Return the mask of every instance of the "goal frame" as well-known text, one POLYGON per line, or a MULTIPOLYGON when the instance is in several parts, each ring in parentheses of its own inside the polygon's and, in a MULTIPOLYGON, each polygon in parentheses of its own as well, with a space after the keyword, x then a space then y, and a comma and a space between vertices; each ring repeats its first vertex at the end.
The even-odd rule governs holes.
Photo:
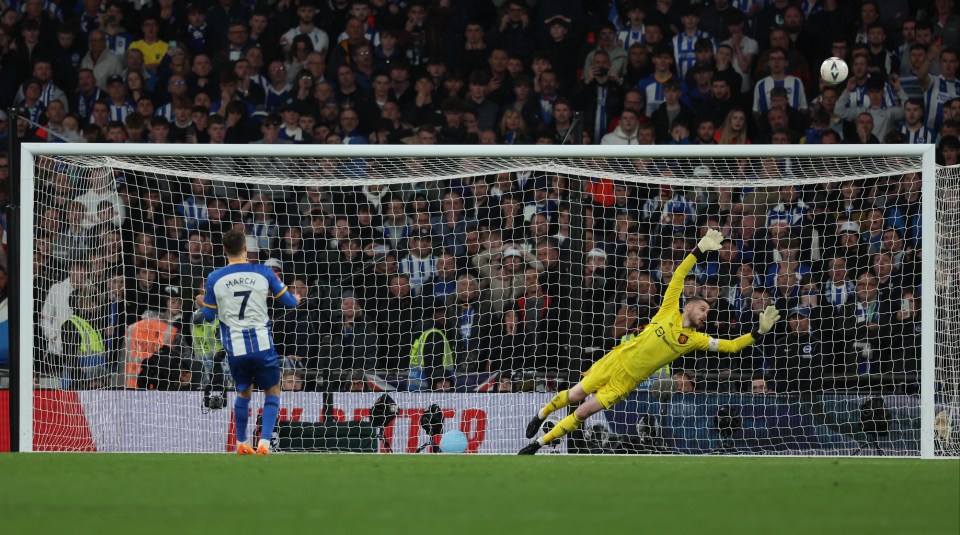
MULTIPOLYGON (((11 327, 10 378, 11 382, 10 407, 11 451, 33 452, 33 323, 34 303, 32 297, 32 254, 26 254, 34 248, 33 220, 34 216, 35 160, 44 156, 88 156, 121 157, 128 156, 180 157, 199 156, 211 157, 342 158, 511 158, 683 158, 896 157, 921 157, 922 202, 926 208, 922 220, 921 238, 925 244, 936 244, 937 214, 935 209, 937 202, 937 180, 934 145, 628 145, 624 146, 514 145, 263 145, 252 144, 202 145, 24 143, 10 155, 12 167, 19 160, 19 179, 12 173, 13 188, 10 237, 11 249, 19 251, 10 258, 17 264, 10 269, 10 303, 19 319, 11 327)), ((921 303, 921 324, 928 326, 921 331, 920 411, 921 415, 920 459, 935 459, 934 419, 935 415, 935 349, 936 299, 923 299, 921 303)), ((935 288, 937 251, 935 246, 924 252, 921 279, 924 288, 935 288)))

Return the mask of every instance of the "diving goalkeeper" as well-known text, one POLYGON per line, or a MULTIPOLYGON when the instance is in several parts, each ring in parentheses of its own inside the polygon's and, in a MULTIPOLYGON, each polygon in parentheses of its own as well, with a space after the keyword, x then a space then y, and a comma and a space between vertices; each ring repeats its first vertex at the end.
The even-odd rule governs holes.
POLYGON ((708 350, 730 353, 739 351, 758 340, 771 329, 780 317, 776 308, 770 305, 761 313, 758 329, 732 340, 719 340, 697 331, 703 328, 710 306, 704 299, 698 297, 690 298, 681 311, 679 303, 685 277, 698 260, 702 260, 707 252, 719 250, 724 238, 719 231, 710 229, 700 241, 698 245, 677 268, 664 294, 663 304, 651 321, 637 337, 616 347, 595 363, 584 374, 584 378, 571 389, 559 392, 529 423, 526 430, 526 438, 533 438, 548 415, 573 403, 580 403, 590 394, 597 394, 582 404, 571 414, 562 419, 552 430, 520 450, 520 455, 532 455, 545 445, 578 428, 587 418, 603 409, 608 409, 624 399, 641 383, 664 365, 687 353, 697 350, 708 350))

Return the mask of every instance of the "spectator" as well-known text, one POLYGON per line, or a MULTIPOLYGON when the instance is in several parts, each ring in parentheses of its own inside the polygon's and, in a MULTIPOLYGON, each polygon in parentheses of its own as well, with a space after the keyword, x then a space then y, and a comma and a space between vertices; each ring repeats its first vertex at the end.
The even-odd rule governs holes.
MULTIPOLYGON (((283 359, 284 367, 297 371, 302 370, 310 364, 320 344, 320 337, 315 327, 319 319, 316 296, 312 296, 307 284, 306 276, 294 276, 287 287, 300 301, 299 305, 295 308, 274 307, 273 314, 274 332, 277 339, 276 346, 277 353, 283 359)), ((278 276, 283 277, 282 271, 278 276)))
MULTIPOLYGON (((770 109, 765 113, 761 113, 759 121, 761 134, 768 142, 774 132, 778 130, 788 130, 792 135, 806 130, 808 122, 806 114, 790 106, 786 87, 774 87, 770 92, 770 109)), ((796 142, 796 135, 791 142, 796 142)))
MULTIPOLYGON (((608 307, 608 312, 613 309, 613 313, 606 313, 608 323, 612 317, 614 322, 607 328, 608 338, 613 344, 622 343, 630 339, 635 332, 650 319, 655 312, 657 304, 656 297, 659 293, 649 273, 632 269, 627 272, 623 286, 618 294, 608 307)), ((604 347, 611 347, 609 342, 604 347)))
POLYGON ((272 110, 278 107, 289 98, 294 86, 288 81, 287 74, 287 68, 282 61, 277 60, 270 63, 268 70, 269 82, 265 89, 265 105, 268 110, 272 110))
POLYGON ((296 37, 302 35, 308 37, 313 51, 326 55, 326 53, 330 46, 329 41, 329 37, 325 31, 315 26, 314 21, 317 13, 313 2, 307 1, 299 4, 296 11, 298 25, 290 29, 283 34, 280 39, 280 43, 285 53, 290 52, 296 37))
POLYGON ((716 42, 713 36, 699 27, 700 19, 700 8, 693 6, 687 6, 681 14, 682 31, 672 38, 672 46, 680 77, 685 78, 689 69, 697 62, 694 52, 696 43, 702 39, 709 40, 715 50, 716 42))
MULTIPOLYGON (((270 114, 263 122, 260 128, 261 135, 260 139, 250 143, 263 144, 290 144, 293 142, 288 139, 282 139, 279 134, 282 123, 280 117, 276 114, 270 114)), ((228 108, 228 114, 231 112, 228 108)))
POLYGON ((945 48, 950 48, 957 50, 960 46, 960 18, 953 9, 954 4, 952 0, 943 0, 935 3, 935 15, 931 18, 931 22, 934 26, 934 36, 941 38, 945 48))
POLYGON ((141 22, 142 39, 135 41, 130 44, 129 49, 139 51, 143 54, 144 68, 151 72, 155 72, 161 61, 168 52, 168 46, 167 42, 160 40, 158 35, 159 25, 158 18, 152 15, 146 15, 141 22))
POLYGON ((682 88, 680 82, 672 80, 664 84, 664 101, 651 116, 651 121, 654 125, 656 133, 656 139, 658 143, 664 143, 670 139, 670 132, 675 124, 680 123, 687 125, 692 124, 694 119, 693 113, 686 105, 681 102, 682 88))
POLYGON ((40 314, 41 327, 47 343, 48 350, 55 355, 62 354, 61 328, 63 324, 74 312, 69 299, 70 295, 76 290, 87 284, 89 277, 87 263, 74 259, 68 266, 67 276, 59 282, 50 286, 46 298, 41 307, 40 314))
POLYGON ((907 100, 903 108, 903 123, 897 130, 906 136, 908 143, 919 144, 934 143, 936 140, 936 132, 930 130, 924 125, 923 114, 923 102, 918 99, 907 100))
POLYGON ((856 331, 856 343, 855 347, 861 356, 857 369, 857 373, 880 373, 879 365, 880 357, 886 346, 885 341, 889 324, 890 303, 881 302, 877 277, 869 272, 865 272, 856 277, 856 290, 857 298, 854 304, 848 307, 844 315, 855 317, 856 331))
POLYGON ((520 74, 513 78, 513 99, 501 109, 501 115, 505 114, 507 110, 513 110, 519 113, 529 132, 535 130, 541 123, 541 112, 545 107, 552 115, 552 101, 557 97, 556 74, 549 70, 544 78, 547 81, 543 84, 548 92, 545 101, 537 102, 534 97, 532 80, 528 76, 520 74))
MULTIPOLYGON (((548 294, 541 280, 541 276, 534 267, 527 267, 524 271, 524 292, 517 300, 516 304, 523 322, 524 346, 532 349, 530 365, 539 369, 556 369, 560 364, 560 352, 558 346, 562 341, 556 338, 557 325, 560 320, 560 311, 556 296, 548 294)), ((545 274, 542 278, 550 289, 550 274, 545 274)))
POLYGON ((491 316, 486 302, 481 299, 480 286, 476 277, 470 273, 462 273, 456 277, 454 317, 452 319, 456 328, 454 339, 454 346, 458 359, 457 364, 460 370, 473 373, 481 369, 489 369, 489 364, 481 361, 482 356, 480 352, 484 339, 488 337, 491 326, 491 316))
POLYGON ((508 109, 504 111, 498 127, 498 136, 504 144, 528 144, 532 142, 529 132, 528 126, 520 112, 513 109, 508 109))
POLYGON ((164 314, 154 313, 146 316, 129 326, 127 333, 127 340, 125 366, 125 388, 130 389, 148 389, 151 385, 156 389, 161 389, 159 371, 173 369, 169 361, 161 362, 161 359, 167 359, 183 346, 180 341, 180 328, 173 320, 177 314, 169 306, 164 308, 164 314))
POLYGON ((646 7, 640 2, 630 1, 625 8, 626 21, 621 30, 617 32, 616 38, 618 45, 629 51, 636 44, 642 45, 644 43, 645 33, 644 19, 646 14, 646 7))
POLYGON ((427 227, 416 231, 411 231, 408 238, 408 254, 401 259, 399 266, 401 273, 407 276, 407 284, 413 294, 419 295, 424 288, 436 274, 436 265, 437 261, 432 252, 433 247, 432 242, 433 236, 427 227))
POLYGON ((107 4, 105 13, 103 15, 100 27, 104 32, 107 39, 107 48, 117 56, 122 57, 129 47, 134 41, 133 35, 128 32, 124 25, 125 15, 121 4, 117 2, 111 2, 107 4))
POLYGON ((399 45, 398 32, 396 29, 387 26, 379 33, 380 37, 380 42, 374 46, 373 55, 374 64, 380 67, 384 67, 389 66, 401 60, 405 55, 405 50, 399 45))
POLYGON ((640 81, 652 74, 653 66, 651 62, 649 50, 642 43, 635 43, 627 50, 628 58, 623 79, 623 83, 624 87, 637 87, 640 81))
MULTIPOLYGON (((924 111, 924 125, 934 131, 939 130, 944 117, 944 105, 948 100, 960 96, 960 82, 957 78, 957 70, 960 65, 957 48, 943 48, 939 55, 939 75, 933 74, 919 78, 920 86, 923 91, 926 104, 924 111)), ((929 52, 934 58, 941 47, 935 42, 931 47, 929 52)))
POLYGON ((712 81, 714 74, 714 70, 709 66, 705 64, 697 64, 688 69, 688 77, 692 83, 688 84, 688 88, 687 99, 691 108, 696 109, 701 107, 708 101, 712 99, 712 81))
POLYGON ((422 295, 431 297, 436 301, 443 304, 444 306, 451 305, 456 298, 457 283, 456 258, 448 253, 442 253, 436 260, 436 272, 433 278, 426 284, 422 290, 422 295))
POLYGON ((776 87, 784 87, 787 91, 788 105, 794 109, 805 112, 808 108, 807 101, 803 85, 799 79, 786 73, 787 61, 786 51, 781 48, 774 48, 769 51, 767 59, 767 64, 770 70, 770 75, 758 81, 754 88, 754 104, 753 108, 754 114, 758 117, 772 108, 771 91, 776 87))
MULTIPOLYGON (((752 80, 753 65, 759 51, 759 43, 744 33, 746 26, 746 19, 742 12, 731 9, 724 27, 725 33, 729 34, 729 38, 720 43, 720 48, 727 46, 731 57, 730 67, 740 78, 740 85, 730 84, 732 89, 739 93, 747 92, 753 87, 752 80)), ((718 61, 722 55, 719 47, 717 51, 718 61)))
POLYGON ((384 306, 377 308, 375 320, 378 334, 378 356, 376 368, 381 369, 399 369, 401 360, 409 356, 411 344, 413 343, 413 330, 414 322, 420 319, 421 308, 419 302, 414 303, 411 294, 410 277, 403 273, 398 273, 391 276, 389 280, 389 297, 384 306))
POLYGON ((631 145, 637 143, 637 133, 636 129, 639 123, 637 112, 633 109, 625 109, 621 112, 619 124, 613 131, 603 136, 601 140, 601 144, 631 145))
POLYGON ((498 321, 496 321, 490 335, 486 340, 488 347, 485 352, 488 356, 489 371, 512 371, 521 370, 526 367, 526 349, 523 343, 522 325, 520 321, 520 316, 517 310, 512 306, 497 315, 498 321))
POLYGON ((578 41, 579 33, 571 33, 571 22, 561 17, 553 17, 548 24, 549 38, 542 45, 546 56, 550 61, 552 68, 556 71, 561 87, 573 87, 577 80, 577 71, 579 67, 579 49, 582 44, 578 41))
POLYGON ((628 55, 623 46, 616 41, 617 35, 617 28, 611 23, 604 23, 600 29, 596 49, 587 54, 583 69, 582 81, 589 83, 596 75, 596 65, 593 57, 599 52, 606 52, 608 59, 606 77, 619 84, 626 70, 628 55))
POLYGON ((613 118, 619 115, 622 110, 623 93, 619 83, 609 76, 612 71, 610 55, 601 49, 594 53, 589 71, 589 75, 579 87, 577 99, 581 108, 590 111, 584 115, 584 130, 590 133, 591 139, 599 141, 608 130, 608 126, 613 118))
POLYGON ((794 308, 787 315, 787 333, 778 338, 776 345, 777 349, 774 368, 774 377, 777 392, 806 392, 822 388, 821 377, 823 366, 821 362, 825 357, 819 337, 821 333, 811 330, 810 311, 806 308, 794 308))
POLYGON ((57 100, 61 102, 66 109, 69 110, 69 103, 66 94, 54 84, 51 63, 44 59, 39 59, 35 61, 31 78, 22 86, 20 91, 15 99, 15 103, 26 99, 26 86, 33 84, 39 84, 39 96, 37 94, 35 104, 32 98, 26 105, 30 109, 38 108, 41 110, 45 109, 53 100, 57 100))
POLYGON ((921 332, 920 308, 919 299, 912 290, 906 289, 901 296, 899 307, 895 302, 892 310, 890 334, 891 338, 890 345, 898 350, 897 358, 882 360, 881 371, 914 374, 919 372, 920 366, 918 350, 921 346, 919 339, 921 332))
POLYGON ((304 383, 303 378, 299 372, 293 369, 286 369, 282 372, 281 385, 282 391, 300 391, 304 390, 304 383))
POLYGON ((604 319, 605 304, 614 297, 616 280, 616 269, 608 264, 608 255, 601 248, 594 248, 587 252, 582 272, 582 286, 574 291, 575 298, 579 303, 572 315, 571 327, 572 343, 584 351, 584 358, 591 361, 595 359, 594 352, 601 353, 612 346, 604 332, 606 327, 604 319))
POLYGON ((83 58, 80 64, 80 69, 91 69, 96 79, 98 86, 102 89, 106 89, 108 78, 121 73, 123 66, 119 59, 111 51, 107 49, 107 38, 103 31, 95 29, 89 33, 88 42, 88 52, 83 58))
POLYGON ((488 252, 482 253, 488 259, 481 262, 481 273, 488 277, 486 299, 494 312, 501 312, 512 305, 524 290, 524 269, 529 262, 533 261, 532 257, 527 258, 521 249, 513 247, 507 247, 499 253, 488 252))
POLYGON ((489 32, 489 41, 497 46, 501 46, 509 54, 528 60, 534 51, 534 43, 535 29, 531 24, 527 4, 519 0, 508 0, 506 4, 505 13, 500 20, 498 25, 489 32))
POLYGON ((855 296, 855 283, 850 279, 846 259, 842 256, 831 259, 828 264, 827 277, 823 293, 827 302, 835 307, 836 311, 841 311, 846 304, 854 302, 855 296))
POLYGON ((434 101, 434 96, 436 88, 432 78, 429 73, 424 72, 417 76, 414 83, 415 93, 414 100, 402 109, 402 119, 408 123, 421 125, 428 122, 438 122, 442 113, 440 103, 434 101))
MULTIPOLYGON (((645 115, 650 116, 657 110, 664 101, 665 86, 667 82, 675 79, 673 67, 674 58, 672 50, 669 46, 663 45, 655 48, 651 53, 654 68, 654 72, 649 76, 639 81, 637 86, 643 93, 647 104, 645 115)), ((681 91, 683 86, 681 81, 681 91)))
POLYGON ((378 346, 378 338, 376 330, 372 324, 367 321, 365 313, 358 299, 350 295, 346 295, 340 300, 339 313, 331 323, 328 331, 331 342, 321 345, 318 362, 309 361, 308 369, 349 371, 352 370, 373 370, 377 364, 378 346))
POLYGON ((452 190, 444 194, 441 203, 441 215, 431 218, 432 233, 439 238, 444 249, 457 257, 461 256, 465 251, 465 234, 467 226, 474 221, 467 218, 462 197, 452 190))

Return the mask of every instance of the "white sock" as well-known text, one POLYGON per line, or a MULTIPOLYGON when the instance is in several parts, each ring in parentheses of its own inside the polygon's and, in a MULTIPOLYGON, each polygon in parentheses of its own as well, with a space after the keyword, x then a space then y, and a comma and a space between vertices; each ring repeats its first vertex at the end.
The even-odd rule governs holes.
POLYGON ((541 446, 545 446, 545 443, 543 437, 541 437, 536 440, 536 442, 541 446))
POLYGON ((267 439, 260 439, 258 443, 258 448, 262 446, 265 446, 269 448, 270 444, 270 441, 267 439))
POLYGON ((545 420, 548 415, 548 414, 545 413, 543 409, 541 409, 538 413, 538 419, 543 420, 545 420))

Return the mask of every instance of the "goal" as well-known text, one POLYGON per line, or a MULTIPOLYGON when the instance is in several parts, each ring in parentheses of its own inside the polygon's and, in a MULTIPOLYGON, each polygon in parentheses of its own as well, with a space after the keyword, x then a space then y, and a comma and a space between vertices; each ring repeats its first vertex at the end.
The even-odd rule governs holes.
POLYGON ((232 227, 247 232, 249 260, 272 267, 304 302, 295 310, 272 310, 272 341, 283 361, 281 414, 274 440, 277 451, 431 452, 445 431, 463 431, 469 453, 514 453, 525 444, 525 423, 559 390, 571 387, 596 360, 643 329, 657 310, 674 271, 707 228, 719 228, 728 239, 684 278, 681 302, 699 295, 712 305, 703 331, 716 338, 733 338, 754 328, 758 311, 775 304, 783 316, 774 331, 740 353, 691 352, 659 370, 621 403, 596 415, 546 452, 625 454, 886 455, 931 457, 956 454, 960 441, 960 183, 956 168, 936 168, 933 146, 341 146, 262 146, 24 144, 22 154, 12 305, 18 313, 12 358, 14 446, 22 451, 223 452, 234 448, 233 388, 223 355, 223 343, 254 343, 222 338, 218 326, 195 313, 194 299, 209 272, 224 264, 219 238, 232 227))

